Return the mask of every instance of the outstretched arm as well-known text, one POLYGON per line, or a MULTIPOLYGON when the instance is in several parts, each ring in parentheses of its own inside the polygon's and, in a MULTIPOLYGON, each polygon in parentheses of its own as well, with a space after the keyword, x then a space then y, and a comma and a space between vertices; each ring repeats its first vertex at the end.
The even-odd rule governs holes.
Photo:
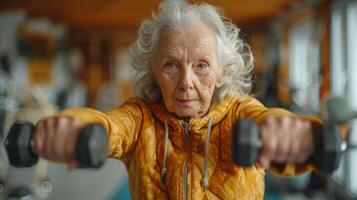
POLYGON ((142 122, 142 117, 141 106, 142 102, 138 101, 132 100, 113 110, 106 112, 102 112, 88 108, 79 108, 67 110, 39 121, 36 126, 34 137, 36 150, 39 156, 43 157, 49 160, 65 162, 75 166, 76 165, 75 150, 76 139, 78 138, 79 131, 85 124, 98 123, 104 126, 108 134, 109 142, 108 156, 119 159, 123 158, 124 156, 134 148, 139 134, 142 122))

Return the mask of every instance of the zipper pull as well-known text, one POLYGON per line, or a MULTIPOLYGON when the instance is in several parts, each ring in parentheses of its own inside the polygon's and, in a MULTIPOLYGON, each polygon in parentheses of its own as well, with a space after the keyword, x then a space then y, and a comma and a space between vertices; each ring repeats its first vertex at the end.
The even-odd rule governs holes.
POLYGON ((184 120, 182 124, 184 131, 184 139, 186 144, 190 143, 189 142, 189 122, 185 121, 184 120))

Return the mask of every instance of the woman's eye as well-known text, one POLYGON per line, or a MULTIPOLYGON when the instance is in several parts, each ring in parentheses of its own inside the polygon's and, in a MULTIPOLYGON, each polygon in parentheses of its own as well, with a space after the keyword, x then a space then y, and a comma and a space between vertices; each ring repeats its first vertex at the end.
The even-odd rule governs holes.
POLYGON ((166 62, 165 67, 170 68, 175 68, 178 66, 174 63, 169 62, 171 63, 167 63, 166 62))
POLYGON ((206 63, 199 63, 198 66, 200 69, 205 69, 209 67, 210 66, 206 63))

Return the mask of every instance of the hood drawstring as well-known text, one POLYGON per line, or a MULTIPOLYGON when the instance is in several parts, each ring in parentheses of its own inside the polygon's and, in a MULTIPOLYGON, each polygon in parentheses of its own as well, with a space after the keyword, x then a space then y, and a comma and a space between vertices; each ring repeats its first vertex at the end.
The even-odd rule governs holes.
POLYGON ((163 167, 161 171, 161 180, 164 181, 167 173, 167 157, 168 145, 169 133, 169 129, 167 121, 165 119, 165 129, 164 148, 164 152, 163 167))
POLYGON ((205 145, 205 152, 204 169, 204 175, 202 181, 203 189, 204 193, 208 184, 207 177, 208 179, 208 175, 209 157, 209 149, 210 139, 212 123, 213 118, 210 118, 208 122, 208 126, 206 138, 205 145))
MULTIPOLYGON (((210 139, 212 124, 213 118, 210 118, 208 122, 208 126, 205 144, 205 151, 204 170, 204 175, 202 181, 203 192, 204 191, 205 191, 208 184, 208 179, 207 181, 208 176, 209 158, 209 151, 210 139)), ((166 119, 165 122, 164 150, 163 167, 161 171, 161 180, 164 181, 167 173, 167 155, 168 147, 169 133, 169 129, 166 119)))

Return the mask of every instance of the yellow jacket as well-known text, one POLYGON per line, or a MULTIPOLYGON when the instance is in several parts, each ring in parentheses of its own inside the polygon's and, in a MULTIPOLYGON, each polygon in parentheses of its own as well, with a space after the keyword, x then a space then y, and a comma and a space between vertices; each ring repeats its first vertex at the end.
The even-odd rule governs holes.
MULTIPOLYGON (((123 161, 128 169, 131 194, 133 199, 194 199, 250 199, 263 199, 264 193, 264 168, 258 164, 245 168, 237 166, 231 161, 231 132, 232 126, 237 119, 244 118, 252 118, 259 122, 269 115, 293 115, 289 112, 281 109, 268 109, 255 99, 251 97, 240 99, 231 97, 224 100, 214 106, 206 116, 186 122, 178 119, 172 114, 167 111, 161 103, 151 105, 138 98, 130 99, 120 107, 104 113, 88 108, 70 109, 60 114, 78 117, 85 123, 102 123, 109 134, 109 156, 123 161)), ((312 170, 312 166, 308 164, 301 166, 289 164, 283 166, 275 167, 270 170, 283 175, 294 175, 312 170)), ((317 118, 312 120, 318 122, 317 118)))

